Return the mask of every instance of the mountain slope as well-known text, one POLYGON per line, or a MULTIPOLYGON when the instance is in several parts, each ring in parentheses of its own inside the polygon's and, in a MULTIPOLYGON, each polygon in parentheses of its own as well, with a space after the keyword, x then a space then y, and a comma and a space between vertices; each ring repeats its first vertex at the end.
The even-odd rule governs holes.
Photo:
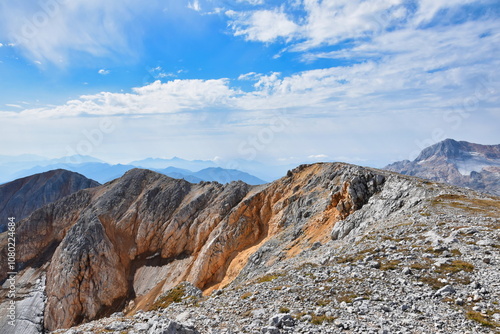
MULTIPOLYGON (((258 314, 270 317, 284 307, 293 305, 294 316, 301 320, 300 332, 317 332, 315 322, 335 320, 332 312, 349 320, 332 326, 348 328, 354 323, 366 332, 383 330, 369 327, 385 316, 381 308, 394 310, 387 322, 401 325, 406 320, 402 306, 416 305, 415 315, 428 332, 435 329, 433 317, 438 313, 444 319, 439 328, 451 333, 471 325, 464 315, 456 319, 457 310, 436 296, 430 285, 444 280, 468 296, 472 279, 483 280, 489 294, 482 294, 485 305, 498 298, 498 249, 488 246, 500 238, 494 231, 499 224, 500 206, 498 199, 479 195, 467 190, 423 181, 419 179, 394 173, 344 164, 315 164, 300 166, 273 183, 253 187, 241 182, 192 184, 150 171, 135 169, 128 172, 121 178, 96 188, 84 190, 41 208, 18 225, 18 260, 21 265, 18 282, 39 282, 18 286, 19 312, 27 319, 50 330, 67 327, 122 311, 145 320, 149 333, 162 333, 157 322, 166 314, 181 319, 193 319, 203 333, 229 328, 240 331, 279 333, 284 327, 277 322, 269 329, 258 314), (166 310, 142 315, 136 311, 157 309, 181 281, 187 281, 212 297, 179 299, 166 310), (400 279, 395 271, 400 263, 420 272, 411 283, 400 279), (454 259, 468 270, 445 275, 444 268, 454 259), (21 307, 23 302, 29 304, 39 290, 45 294, 36 310, 21 307), (481 256, 483 250, 489 252, 489 260, 469 266, 466 262, 481 256), (459 235, 457 230, 477 226, 476 230, 459 235), (372 304, 363 306, 363 314, 356 313, 366 298, 372 304), (460 245, 460 251, 450 252, 453 244, 460 245), (440 263, 441 271, 433 271, 435 261, 440 263), (433 315, 418 315, 428 309, 433 315), (324 315, 327 304, 330 316, 324 315), (479 244, 478 237, 486 239, 479 244)), ((112 330, 118 333, 127 327, 127 318, 116 324, 100 328, 87 327, 83 331, 95 332, 112 330)), ((6 234, 0 236, 0 266, 5 267, 6 234)), ((3 290, 0 295, 3 311, 6 300, 3 290)), ((390 331, 403 331, 398 326, 390 331)), ((83 326, 100 326, 95 323, 83 326)))
POLYGON ((500 194, 500 145, 483 145, 471 143, 463 141, 459 142, 451 139, 447 139, 444 141, 436 144, 424 149, 414 161, 405 160, 388 165, 385 169, 408 175, 416 176, 435 181, 444 182, 455 185, 469 188, 499 196, 500 194))
POLYGON ((86 178, 83 175, 60 169, 37 174, 0 185, 0 217, 2 217, 0 224, 0 232, 5 231, 7 217, 14 217, 19 221, 29 215, 34 211, 49 203, 54 202, 79 190, 99 186, 97 182, 86 178))

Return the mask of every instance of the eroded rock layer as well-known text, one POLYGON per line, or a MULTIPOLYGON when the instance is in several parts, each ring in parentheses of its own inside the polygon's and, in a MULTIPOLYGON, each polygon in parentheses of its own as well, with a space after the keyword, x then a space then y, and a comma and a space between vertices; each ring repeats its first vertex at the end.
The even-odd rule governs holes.
MULTIPOLYGON (((131 311, 148 308, 161 293, 186 280, 203 290, 210 291, 232 281, 244 270, 249 271, 254 263, 278 261, 282 258, 294 257, 315 243, 327 241, 337 221, 344 220, 368 202, 372 196, 383 189, 387 173, 344 164, 316 164, 296 168, 285 177, 267 185, 252 187, 241 182, 235 182, 225 185, 210 183, 191 184, 183 180, 172 179, 148 170, 135 169, 128 172, 121 178, 96 188, 84 190, 42 208, 21 223, 18 229, 18 257, 23 269, 40 268, 40 276, 46 272, 46 302, 44 316, 44 327, 49 330, 65 328, 122 310, 131 311), (272 256, 260 257, 262 250, 274 246, 279 252, 272 256)), ((4 265, 5 257, 1 256, 0 264, 4 265)), ((5 245, 5 234, 0 241, 5 245)))

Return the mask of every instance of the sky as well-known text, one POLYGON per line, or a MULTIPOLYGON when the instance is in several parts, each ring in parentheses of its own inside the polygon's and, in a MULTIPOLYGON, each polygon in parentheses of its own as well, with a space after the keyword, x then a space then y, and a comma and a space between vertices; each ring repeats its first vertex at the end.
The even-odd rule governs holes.
POLYGON ((148 157, 198 159, 229 161, 240 159, 259 161, 272 165, 319 161, 341 161, 377 167, 402 159, 414 159, 421 149, 447 138, 489 144, 500 144, 500 2, 496 0, 232 0, 106 0, 28 0, 20 1, 0 0, 0 155, 36 154, 49 157, 59 157, 74 154, 90 155, 112 163, 124 163, 148 157))

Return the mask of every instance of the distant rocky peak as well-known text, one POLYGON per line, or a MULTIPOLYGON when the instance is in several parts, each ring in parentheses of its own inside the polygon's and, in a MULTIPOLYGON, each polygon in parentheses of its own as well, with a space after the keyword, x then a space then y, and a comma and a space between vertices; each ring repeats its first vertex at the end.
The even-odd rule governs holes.
POLYGON ((425 148, 415 160, 415 162, 420 162, 431 159, 444 158, 447 160, 464 160, 472 158, 496 159, 500 159, 500 145, 484 145, 472 143, 465 141, 458 141, 451 139, 447 139, 426 148, 425 148))
POLYGON ((468 142, 459 142, 455 140, 451 139, 447 139, 424 149, 419 155, 416 159, 417 162, 422 161, 429 160, 427 159, 442 157, 446 158, 451 159, 457 158, 461 156, 465 153, 464 149, 467 143, 468 142))

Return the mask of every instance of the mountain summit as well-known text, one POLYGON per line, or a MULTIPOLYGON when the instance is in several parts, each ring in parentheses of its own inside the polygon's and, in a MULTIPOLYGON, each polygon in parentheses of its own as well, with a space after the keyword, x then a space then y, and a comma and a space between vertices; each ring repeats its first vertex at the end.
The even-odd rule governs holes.
POLYGON ((408 175, 420 177, 434 181, 444 182, 455 185, 469 188, 496 195, 500 195, 500 145, 484 145, 449 139, 443 141, 424 149, 414 161, 407 160, 396 162, 385 167, 385 169, 408 175))

